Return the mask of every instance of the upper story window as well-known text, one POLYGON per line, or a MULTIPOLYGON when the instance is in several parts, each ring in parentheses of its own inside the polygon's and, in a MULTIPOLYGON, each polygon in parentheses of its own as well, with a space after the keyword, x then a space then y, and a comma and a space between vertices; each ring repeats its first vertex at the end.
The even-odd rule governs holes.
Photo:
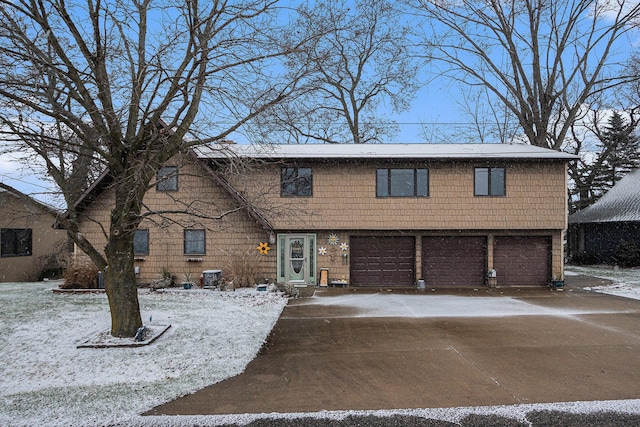
POLYGON ((136 231, 134 237, 134 255, 149 255, 149 229, 140 229, 136 231))
POLYGON ((32 229, 23 229, 1 228, 1 257, 26 256, 32 256, 32 229))
POLYGON ((504 167, 475 167, 474 194, 476 196, 506 196, 506 183, 505 185, 506 172, 504 167))
POLYGON ((205 255, 205 230, 201 229, 188 229, 184 231, 184 255, 205 255))
POLYGON ((313 190, 312 169, 308 167, 283 167, 281 170, 281 196, 312 196, 313 190))
POLYGON ((174 166, 167 166, 159 169, 157 173, 156 191, 178 191, 178 167, 174 166))
POLYGON ((384 168, 377 169, 376 192, 377 197, 429 197, 429 171, 425 168, 414 169, 400 168, 384 168))

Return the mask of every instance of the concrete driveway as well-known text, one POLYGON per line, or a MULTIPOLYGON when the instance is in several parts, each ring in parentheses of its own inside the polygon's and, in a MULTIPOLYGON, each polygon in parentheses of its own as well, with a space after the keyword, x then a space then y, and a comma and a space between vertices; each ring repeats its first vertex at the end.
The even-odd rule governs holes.
POLYGON ((155 408, 145 415, 172 415, 313 412, 325 410, 362 410, 475 406, 640 398, 640 301, 581 291, 570 283, 584 282, 585 278, 571 277, 563 292, 546 289, 438 290, 431 292, 340 289, 319 290, 313 298, 294 300, 286 307, 259 356, 249 364, 243 374, 155 408))

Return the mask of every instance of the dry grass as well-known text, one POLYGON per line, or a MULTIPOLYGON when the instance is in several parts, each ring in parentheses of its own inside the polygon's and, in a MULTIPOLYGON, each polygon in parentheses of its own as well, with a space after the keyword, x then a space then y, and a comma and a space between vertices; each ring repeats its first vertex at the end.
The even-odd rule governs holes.
POLYGON ((96 266, 92 264, 82 263, 75 263, 71 262, 66 268, 64 274, 64 283, 60 285, 60 288, 67 289, 92 289, 98 287, 98 270, 96 266))
POLYGON ((264 275, 260 270, 259 265, 259 259, 260 255, 255 253, 255 251, 224 251, 223 275, 223 279, 227 282, 234 288, 247 287, 251 287, 263 281, 264 275))

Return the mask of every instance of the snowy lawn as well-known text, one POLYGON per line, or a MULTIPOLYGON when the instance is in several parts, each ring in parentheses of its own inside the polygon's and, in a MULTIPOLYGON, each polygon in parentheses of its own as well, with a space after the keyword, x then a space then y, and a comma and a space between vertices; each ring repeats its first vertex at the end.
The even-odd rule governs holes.
POLYGON ((640 299, 640 268, 620 268, 608 266, 567 266, 565 270, 565 275, 569 276, 578 274, 596 277, 614 281, 613 285, 589 287, 584 289, 588 290, 635 299, 640 299))
POLYGON ((51 289, 58 286, 56 282, 34 283, 0 283, 0 379, 0 425, 105 425, 115 422, 121 423, 159 404, 241 373, 256 355, 286 304, 286 299, 274 293, 246 289, 230 292, 194 289, 163 292, 140 291, 140 302, 144 324, 151 326, 171 324, 171 328, 152 345, 135 348, 75 348, 81 342, 110 328, 110 319, 106 294, 54 294, 51 289))

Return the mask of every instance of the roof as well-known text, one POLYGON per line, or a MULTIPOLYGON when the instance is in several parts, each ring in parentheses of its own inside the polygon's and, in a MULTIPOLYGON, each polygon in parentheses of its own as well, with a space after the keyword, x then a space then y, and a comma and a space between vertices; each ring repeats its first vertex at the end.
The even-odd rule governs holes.
POLYGON ((1 182, 0 183, 0 195, 9 195, 19 200, 28 201, 29 205, 32 207, 38 208, 39 211, 49 214, 53 216, 59 215, 61 212, 56 208, 40 201, 30 196, 23 193, 15 188, 1 182))
POLYGON ((635 169, 627 174, 594 204, 569 216, 569 223, 573 224, 586 223, 625 222, 633 222, 640 221, 640 169, 635 169))
POLYGON ((537 160, 562 160, 567 161, 577 159, 575 155, 525 144, 426 144, 422 143, 408 144, 284 144, 274 145, 216 144, 194 148, 198 157, 204 159, 223 159, 236 156, 237 157, 259 159, 508 159, 537 160))

